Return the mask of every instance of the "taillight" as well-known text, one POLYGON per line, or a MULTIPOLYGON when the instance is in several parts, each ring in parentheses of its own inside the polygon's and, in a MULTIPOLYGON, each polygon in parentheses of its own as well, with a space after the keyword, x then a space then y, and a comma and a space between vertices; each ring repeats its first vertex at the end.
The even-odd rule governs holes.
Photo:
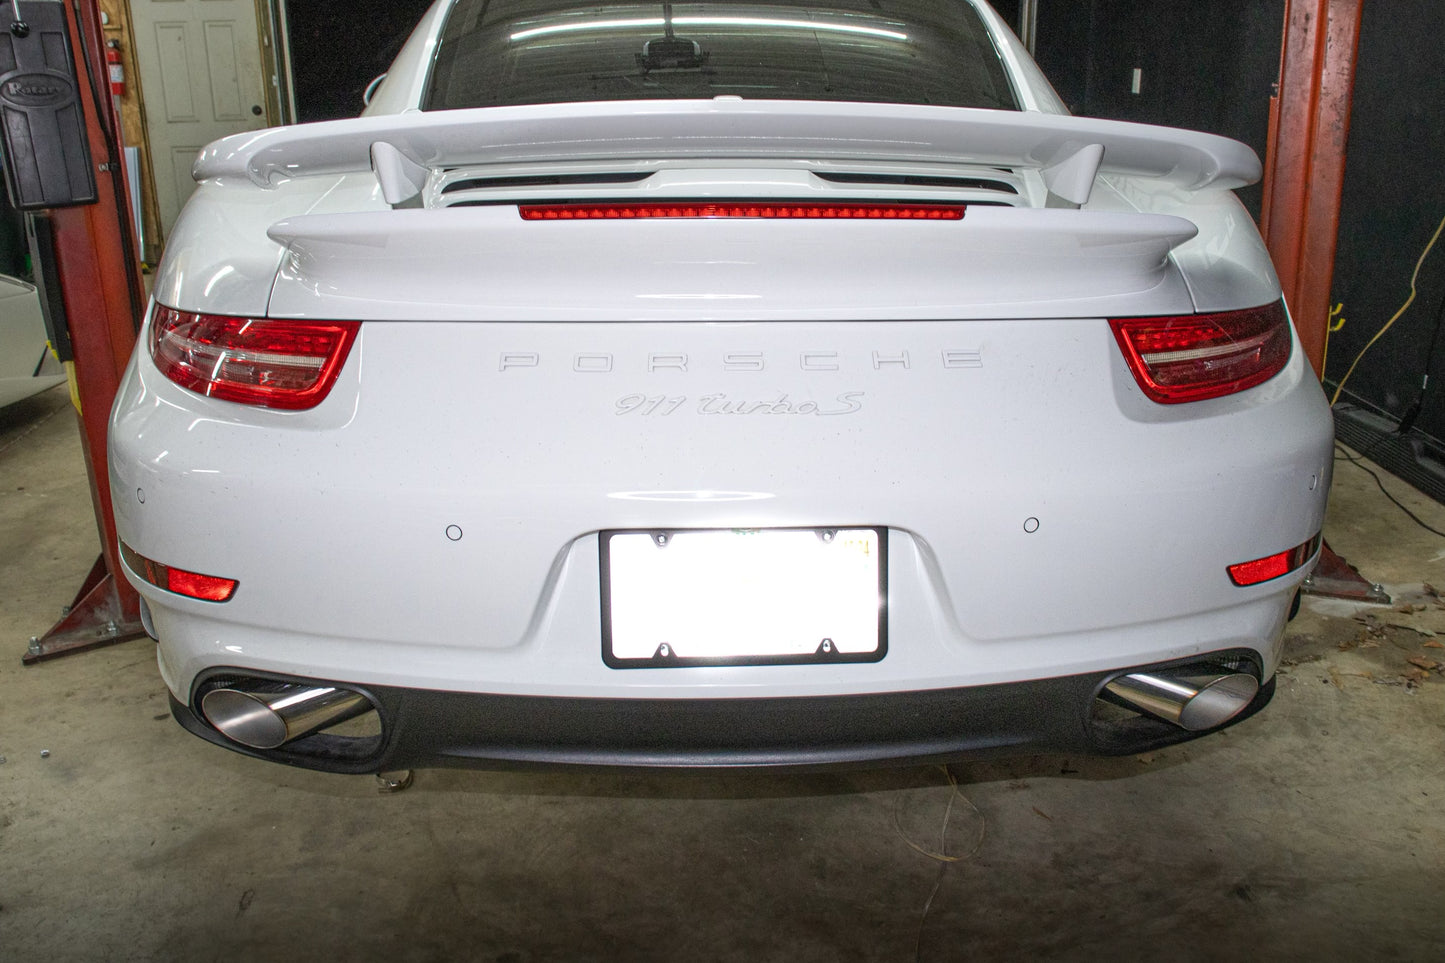
POLYGON ((150 336, 150 352, 157 366, 171 381, 198 393, 222 400, 279 409, 297 410, 314 407, 324 399, 334 383, 360 327, 360 322, 257 319, 191 313, 158 306, 153 315, 150 336))
POLYGON ((238 584, 236 580, 197 573, 169 566, 142 556, 125 543, 119 542, 120 553, 126 564, 134 573, 151 584, 168 591, 203 601, 226 602, 234 595, 238 584))
POLYGON ((678 218, 747 218, 789 220, 832 219, 849 220, 962 220, 965 210, 964 205, 859 203, 741 202, 717 201, 713 202, 660 202, 586 203, 521 205, 519 211, 522 218, 529 221, 578 220, 612 220, 678 218))
POLYGON ((1256 308, 1211 314, 1115 319, 1109 323, 1133 375, 1144 393, 1157 403, 1174 404, 1224 396, 1259 385, 1281 371, 1289 360, 1292 343, 1288 319, 1282 301, 1256 308))
POLYGON ((1321 536, 1317 534, 1312 539, 1291 549, 1258 559, 1228 566, 1229 576, 1235 585, 1245 587, 1257 584, 1280 577, 1300 568, 1313 557, 1320 544, 1321 536))

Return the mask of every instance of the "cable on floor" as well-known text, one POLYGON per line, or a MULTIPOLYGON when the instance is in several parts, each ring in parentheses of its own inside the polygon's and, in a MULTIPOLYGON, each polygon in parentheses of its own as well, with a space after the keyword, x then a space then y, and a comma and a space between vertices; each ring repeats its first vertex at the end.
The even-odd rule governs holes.
POLYGON ((1375 481, 1381 492, 1405 514, 1420 527, 1438 536, 1445 538, 1445 533, 1432 527, 1423 521, 1386 489, 1379 475, 1365 464, 1362 460, 1350 454, 1345 448, 1336 444, 1336 461, 1343 460, 1347 461, 1369 474, 1375 481))
POLYGON ((924 905, 915 940, 915 961, 921 961, 922 938, 929 912, 942 884, 947 869, 950 864, 971 858, 980 850, 985 840, 987 827, 986 819, 976 805, 961 791, 957 777, 947 765, 942 770, 948 780, 951 790, 940 827, 939 845, 936 851, 914 842, 903 829, 900 818, 903 795, 898 796, 894 806, 893 815, 895 830, 904 843, 921 855, 939 863, 939 870, 934 884, 924 905), (964 854, 950 855, 947 851, 947 834, 955 802, 961 799, 980 820, 979 834, 972 848, 964 854))

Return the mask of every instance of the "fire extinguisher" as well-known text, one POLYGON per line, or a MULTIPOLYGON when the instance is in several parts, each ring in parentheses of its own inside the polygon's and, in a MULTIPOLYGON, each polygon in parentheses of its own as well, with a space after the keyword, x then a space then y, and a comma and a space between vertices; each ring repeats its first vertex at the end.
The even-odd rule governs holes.
POLYGON ((125 94, 125 80, 119 41, 112 39, 106 41, 106 59, 108 70, 110 89, 113 96, 122 98, 125 94))

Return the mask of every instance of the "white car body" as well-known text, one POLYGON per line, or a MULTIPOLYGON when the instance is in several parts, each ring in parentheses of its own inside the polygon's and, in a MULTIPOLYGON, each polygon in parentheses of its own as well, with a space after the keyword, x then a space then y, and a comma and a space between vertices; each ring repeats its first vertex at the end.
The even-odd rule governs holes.
POLYGON ((1286 618, 1318 541, 1330 479, 1332 428, 1320 387, 1295 341, 1281 370, 1258 385, 1209 399, 1164 405, 1143 394, 1109 319, 1235 312, 1278 303, 1281 291, 1256 228, 1231 191, 1258 178, 1259 162, 1245 146, 1211 135, 1070 117, 996 14, 977 4, 1021 109, 747 99, 649 100, 418 110, 451 3, 441 0, 421 23, 362 118, 230 137, 202 151, 197 189, 173 231, 153 289, 156 304, 182 313, 362 323, 333 387, 315 407, 282 411, 210 397, 168 379, 152 356, 153 312, 113 409, 110 460, 116 519, 179 720, 206 739, 283 762, 347 772, 463 764, 812 765, 1048 749, 1130 752, 1191 735, 1150 715, 1098 722, 1095 697, 1121 673, 1218 666, 1265 686, 1248 710, 1267 702, 1286 618), (604 658, 603 532, 875 530, 885 557, 879 644, 858 659, 806 655, 647 663, 604 658), (359 693, 380 721, 367 739, 304 734, 271 749, 239 744, 200 703, 211 689, 274 682, 359 693), (768 203, 960 204, 957 221, 707 218, 523 221, 518 204, 768 203), (137 559, 234 580, 234 596, 218 603, 168 591, 137 559), (1293 551, 1287 571, 1253 585, 1234 585, 1228 567, 1293 551))
POLYGON ((48 348, 43 316, 36 287, 28 282, 5 275, 0 275, 0 408, 64 382, 65 377, 48 348))

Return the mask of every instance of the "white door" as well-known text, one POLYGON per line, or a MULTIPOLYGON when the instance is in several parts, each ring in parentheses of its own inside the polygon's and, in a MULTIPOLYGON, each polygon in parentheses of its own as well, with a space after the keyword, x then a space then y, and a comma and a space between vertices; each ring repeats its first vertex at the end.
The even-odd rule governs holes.
POLYGON ((267 126, 255 0, 129 0, 148 138, 164 239, 194 187, 189 171, 199 149, 219 137, 267 126))

